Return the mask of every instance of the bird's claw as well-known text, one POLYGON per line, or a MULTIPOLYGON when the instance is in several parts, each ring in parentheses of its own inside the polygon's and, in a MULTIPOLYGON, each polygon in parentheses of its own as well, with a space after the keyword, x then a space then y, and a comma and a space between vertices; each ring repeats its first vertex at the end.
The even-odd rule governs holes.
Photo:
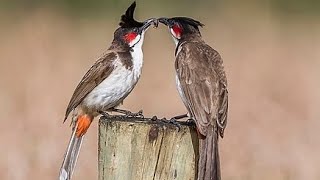
POLYGON ((153 121, 155 121, 159 118, 157 116, 153 116, 150 120, 153 121))
POLYGON ((135 113, 131 112, 129 112, 124 116, 127 117, 137 117, 144 118, 143 111, 144 110, 139 110, 139 111, 135 113))
POLYGON ((99 114, 103 116, 110 116, 110 114, 105 111, 98 111, 99 114))
POLYGON ((178 128, 178 133, 181 129, 181 125, 175 118, 171 118, 169 121, 169 123, 170 123, 174 125, 178 128))
POLYGON ((186 124, 191 125, 195 125, 195 123, 194 119, 190 119, 192 118, 186 120, 186 124))

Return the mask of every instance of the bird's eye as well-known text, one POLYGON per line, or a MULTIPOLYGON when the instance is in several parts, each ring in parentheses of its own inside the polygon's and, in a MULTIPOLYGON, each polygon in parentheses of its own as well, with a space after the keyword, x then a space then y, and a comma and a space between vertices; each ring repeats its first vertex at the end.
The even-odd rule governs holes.
POLYGON ((130 32, 126 34, 124 38, 125 38, 126 42, 129 43, 133 41, 137 36, 138 34, 135 32, 130 32))
POLYGON ((178 25, 174 24, 176 25, 173 25, 171 29, 171 34, 172 32, 173 36, 179 39, 180 39, 182 32, 182 28, 178 25))

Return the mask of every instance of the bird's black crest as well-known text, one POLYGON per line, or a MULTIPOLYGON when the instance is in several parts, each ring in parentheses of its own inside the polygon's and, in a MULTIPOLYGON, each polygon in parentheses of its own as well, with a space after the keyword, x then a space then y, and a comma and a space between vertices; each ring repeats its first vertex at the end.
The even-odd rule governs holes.
POLYGON ((187 24, 192 26, 196 29, 199 30, 198 26, 199 28, 199 26, 202 27, 205 25, 200 22, 191 18, 185 17, 174 17, 172 18, 171 19, 178 22, 182 24, 187 24))
POLYGON ((121 20, 119 24, 122 28, 126 28, 139 27, 143 26, 143 23, 137 21, 133 19, 134 11, 136 6, 136 2, 134 1, 126 11, 124 15, 121 16, 121 20))

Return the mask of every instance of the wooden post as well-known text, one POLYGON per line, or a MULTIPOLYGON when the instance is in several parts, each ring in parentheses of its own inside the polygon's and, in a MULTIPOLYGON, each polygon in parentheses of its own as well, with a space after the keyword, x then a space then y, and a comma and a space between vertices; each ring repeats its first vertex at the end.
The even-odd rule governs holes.
POLYGON ((109 119, 102 117, 99 122, 99 148, 98 152, 99 160, 99 180, 187 180, 192 180, 196 179, 197 162, 198 154, 198 143, 197 134, 193 126, 189 126, 185 123, 181 125, 180 132, 176 126, 160 120, 155 120, 139 118, 121 118, 121 116, 114 116, 109 119))

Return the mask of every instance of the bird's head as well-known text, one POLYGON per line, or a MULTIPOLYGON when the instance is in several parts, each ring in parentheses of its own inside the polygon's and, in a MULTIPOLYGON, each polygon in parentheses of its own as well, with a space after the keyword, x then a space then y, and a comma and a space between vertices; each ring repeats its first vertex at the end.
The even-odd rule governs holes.
POLYGON ((115 31, 114 36, 114 40, 115 40, 122 43, 121 44, 125 45, 131 48, 138 44, 142 44, 143 43, 144 35, 147 30, 150 26, 150 25, 154 25, 155 26, 157 22, 157 18, 152 18, 148 19, 143 22, 139 22, 134 19, 133 17, 136 4, 134 1, 131 5, 121 17, 121 20, 119 24, 120 27, 115 31))
POLYGON ((185 17, 174 17, 172 18, 159 18, 158 21, 168 27, 171 34, 174 39, 175 42, 179 42, 182 39, 186 37, 191 36, 197 35, 201 36, 199 29, 199 26, 202 27, 205 25, 200 22, 191 18, 185 17))

